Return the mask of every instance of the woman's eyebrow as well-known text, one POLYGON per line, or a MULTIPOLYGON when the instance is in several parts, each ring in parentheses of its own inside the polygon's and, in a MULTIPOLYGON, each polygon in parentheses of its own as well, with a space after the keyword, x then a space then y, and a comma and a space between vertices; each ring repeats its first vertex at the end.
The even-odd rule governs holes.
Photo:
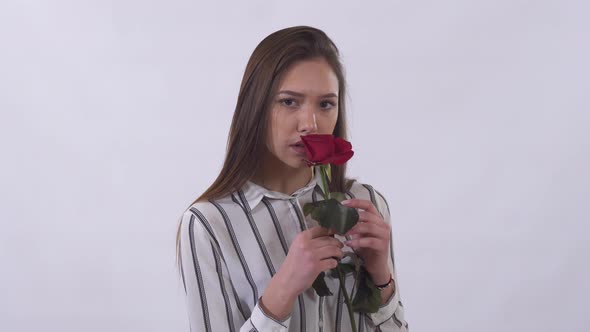
MULTIPOLYGON (((282 90, 277 93, 279 94, 287 94, 298 97, 303 97, 304 95, 304 94, 296 92, 289 90, 282 90)), ((320 98, 336 97, 337 99, 338 95, 334 93, 327 93, 329 94, 321 95, 320 98)))

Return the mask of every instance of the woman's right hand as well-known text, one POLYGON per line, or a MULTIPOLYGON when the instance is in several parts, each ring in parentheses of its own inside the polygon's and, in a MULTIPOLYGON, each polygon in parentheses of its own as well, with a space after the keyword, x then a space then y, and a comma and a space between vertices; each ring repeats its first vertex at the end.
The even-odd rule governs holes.
POLYGON ((334 232, 326 228, 319 226, 315 226, 300 233, 296 236, 289 249, 287 257, 277 273, 286 283, 295 296, 310 288, 318 275, 322 272, 336 267, 338 263, 337 259, 341 259, 344 255, 342 249, 344 245, 338 240, 333 237, 334 232))
POLYGON ((278 271, 272 278, 261 299, 261 304, 264 311, 279 320, 283 320, 291 311, 295 300, 299 294, 311 287, 314 281, 320 273, 336 267, 339 262, 334 258, 341 259, 344 255, 342 249, 344 245, 338 240, 331 236, 334 232, 320 226, 315 226, 299 233, 292 242, 285 260, 278 271))

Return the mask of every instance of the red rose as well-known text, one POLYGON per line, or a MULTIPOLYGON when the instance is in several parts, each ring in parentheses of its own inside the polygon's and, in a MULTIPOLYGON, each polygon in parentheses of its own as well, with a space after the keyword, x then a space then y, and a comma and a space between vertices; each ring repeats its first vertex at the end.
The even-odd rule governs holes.
POLYGON ((330 134, 309 134, 311 135, 301 136, 302 141, 306 149, 307 161, 308 165, 322 165, 331 164, 338 165, 343 164, 351 158, 354 154, 351 143, 339 137, 335 137, 330 134))

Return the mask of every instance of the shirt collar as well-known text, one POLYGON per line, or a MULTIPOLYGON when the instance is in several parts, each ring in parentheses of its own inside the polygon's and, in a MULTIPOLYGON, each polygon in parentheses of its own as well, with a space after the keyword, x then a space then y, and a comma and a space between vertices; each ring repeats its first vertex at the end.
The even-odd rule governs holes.
POLYGON ((314 175, 307 184, 303 187, 297 190, 290 195, 280 192, 273 191, 266 188, 251 181, 247 181, 242 188, 243 193, 250 207, 250 209, 254 209, 255 207, 262 199, 264 197, 275 199, 281 199, 286 200, 294 198, 298 198, 310 190, 314 189, 317 184, 321 183, 321 176, 318 168, 314 167, 314 175))

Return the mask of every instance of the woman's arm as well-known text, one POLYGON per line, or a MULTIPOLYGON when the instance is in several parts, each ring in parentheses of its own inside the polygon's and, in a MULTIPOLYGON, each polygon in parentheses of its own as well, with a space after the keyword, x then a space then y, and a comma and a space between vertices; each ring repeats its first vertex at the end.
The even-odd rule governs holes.
POLYGON ((280 320, 274 319, 261 309, 260 298, 251 313, 248 308, 243 308, 237 299, 237 295, 233 286, 222 255, 215 241, 205 227, 206 220, 202 214, 188 210, 184 213, 181 224, 180 250, 181 258, 181 269, 186 291, 186 299, 190 326, 192 331, 250 331, 254 329, 261 331, 287 331, 290 323, 290 317, 280 320))

